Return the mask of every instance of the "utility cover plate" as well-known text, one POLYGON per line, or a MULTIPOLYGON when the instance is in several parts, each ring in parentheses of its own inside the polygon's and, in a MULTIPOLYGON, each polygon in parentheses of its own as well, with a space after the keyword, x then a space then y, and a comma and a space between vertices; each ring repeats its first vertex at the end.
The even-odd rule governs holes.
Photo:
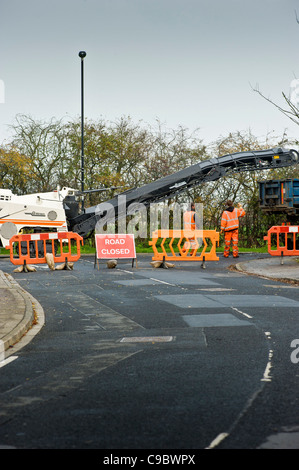
POLYGON ((156 342, 170 342, 175 338, 172 336, 150 336, 148 337, 126 337, 122 338, 120 342, 132 343, 149 342, 155 343, 156 342))

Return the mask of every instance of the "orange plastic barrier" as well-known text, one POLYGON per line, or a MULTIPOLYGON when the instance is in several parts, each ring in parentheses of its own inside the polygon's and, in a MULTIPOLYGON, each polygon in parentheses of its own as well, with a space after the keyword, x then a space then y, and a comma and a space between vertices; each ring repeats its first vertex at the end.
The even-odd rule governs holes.
POLYGON ((273 256, 295 256, 299 255, 299 248, 296 249, 299 243, 298 232, 299 226, 286 226, 274 226, 269 229, 267 236, 264 236, 264 240, 268 242, 268 253, 273 256))
POLYGON ((22 234, 13 236, 10 240, 9 245, 5 248, 10 250, 10 261, 15 265, 38 264, 46 263, 45 254, 50 252, 53 254, 54 262, 75 262, 81 257, 80 246, 83 245, 83 238, 78 234, 71 232, 54 232, 52 233, 22 234), (71 253, 71 243, 72 239, 76 241, 77 252, 74 254, 71 253), (55 255, 59 247, 60 249, 60 255, 55 255), (17 255, 14 255, 14 247, 16 250, 17 255), (67 246, 68 251, 64 251, 67 246))
POLYGON ((214 230, 197 230, 193 231, 185 230, 157 230, 152 233, 152 241, 149 241, 149 245, 153 248, 154 255, 152 259, 154 261, 158 260, 175 261, 216 261, 220 259, 216 254, 216 245, 219 241, 219 233, 214 230), (169 247, 171 254, 167 253, 164 246, 166 239, 171 239, 169 243, 169 247), (175 254, 173 247, 173 243, 175 239, 179 239, 177 244, 179 252, 175 254), (161 251, 158 251, 157 243, 160 238, 162 238, 161 245, 161 251), (198 242, 198 238, 202 243, 202 249, 198 242), (194 242, 189 242, 188 239, 194 239, 194 242), (194 249, 192 255, 188 256, 189 252, 191 253, 194 249), (208 241, 210 242, 208 246, 208 241))

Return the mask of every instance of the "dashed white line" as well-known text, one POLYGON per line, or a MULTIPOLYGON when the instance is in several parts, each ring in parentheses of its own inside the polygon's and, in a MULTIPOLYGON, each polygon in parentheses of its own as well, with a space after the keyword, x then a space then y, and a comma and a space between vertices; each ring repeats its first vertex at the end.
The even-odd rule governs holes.
POLYGON ((206 449, 212 449, 219 445, 219 443, 223 441, 229 434, 227 433, 220 433, 210 444, 206 449))
POLYGON ((153 278, 149 278, 152 280, 156 282, 157 282, 171 286, 178 287, 174 284, 172 284, 165 281, 160 280, 153 278))
POLYGON ((271 360, 273 356, 273 350, 270 350, 269 353, 268 359, 269 359, 264 372, 263 377, 260 381, 271 382, 272 378, 270 374, 271 368, 272 368, 272 364, 271 360))
MULTIPOLYGON (((170 286, 177 287, 175 284, 172 284, 165 281, 159 280, 155 278, 149 278, 149 279, 159 283, 165 284, 170 286)), ((132 272, 122 269, 118 270, 120 271, 131 274, 131 275, 135 273, 132 273, 132 272)))
POLYGON ((117 270, 123 272, 133 275, 135 274, 131 271, 128 271, 124 269, 119 269, 117 270))
POLYGON ((248 318, 253 318, 252 316, 244 312, 243 312, 240 310, 234 307, 231 307, 231 308, 239 313, 244 316, 248 318))

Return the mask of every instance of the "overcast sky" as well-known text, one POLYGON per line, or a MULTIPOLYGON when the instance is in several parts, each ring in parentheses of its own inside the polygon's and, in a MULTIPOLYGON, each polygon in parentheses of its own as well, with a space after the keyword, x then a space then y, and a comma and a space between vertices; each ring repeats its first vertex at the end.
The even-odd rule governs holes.
POLYGON ((286 128, 290 137, 299 137, 297 126, 251 89, 257 85, 264 94, 279 104, 283 104, 282 91, 288 94, 291 81, 299 75, 299 31, 295 11, 299 18, 299 0, 30 0, 0 0, 0 40, 1 50, 0 73, 0 145, 8 136, 8 125, 13 124, 16 115, 20 113, 44 120, 81 117, 81 61, 77 53, 83 49, 88 53, 84 61, 85 93, 85 117, 89 119, 114 121, 121 117, 130 115, 133 121, 154 125, 157 118, 169 128, 176 128, 180 125, 192 131, 200 127, 199 135, 207 144, 230 132, 249 130, 260 138, 272 131, 280 136, 286 128))

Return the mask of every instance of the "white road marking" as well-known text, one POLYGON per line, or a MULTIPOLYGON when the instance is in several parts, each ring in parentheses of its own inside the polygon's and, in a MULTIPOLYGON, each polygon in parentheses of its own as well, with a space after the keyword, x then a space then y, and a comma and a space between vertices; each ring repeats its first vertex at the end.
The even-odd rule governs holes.
POLYGON ((157 282, 171 286, 178 287, 174 284, 172 284, 165 281, 160 280, 153 278, 149 278, 152 280, 156 282, 157 282))
POLYGON ((273 356, 273 350, 270 350, 269 353, 268 359, 269 359, 264 372, 263 377, 261 380, 262 381, 271 382, 272 378, 270 374, 270 371, 272 367, 272 363, 271 360, 273 356))
POLYGON ((243 312, 240 310, 234 307, 231 307, 231 308, 244 316, 248 318, 253 318, 252 316, 244 312, 243 312))
POLYGON ((0 368, 4 367, 5 366, 11 362, 18 358, 18 356, 10 356, 10 357, 1 361, 0 362, 0 368))
POLYGON ((219 443, 223 441, 229 434, 227 433, 220 433, 210 444, 206 449, 212 449, 217 446, 219 445, 219 443))

